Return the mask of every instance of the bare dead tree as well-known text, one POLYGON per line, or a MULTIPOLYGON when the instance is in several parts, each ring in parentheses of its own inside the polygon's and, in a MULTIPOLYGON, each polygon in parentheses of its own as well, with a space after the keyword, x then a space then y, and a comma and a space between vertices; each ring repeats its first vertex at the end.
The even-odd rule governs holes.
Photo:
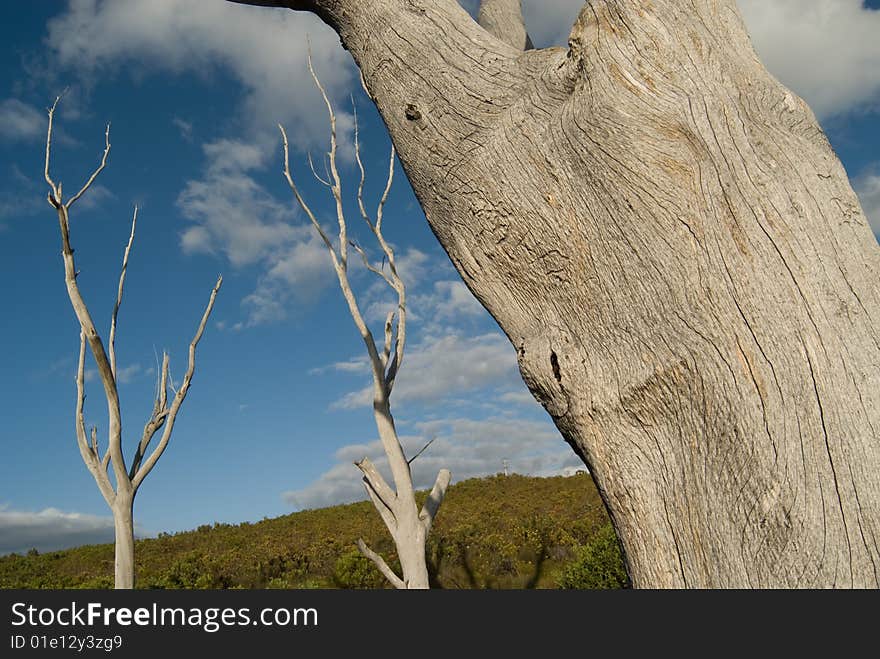
POLYGON ((54 115, 59 101, 58 96, 48 113, 45 167, 45 179, 49 186, 48 202, 58 213, 66 287, 74 312, 81 326, 79 355, 76 378, 77 396, 75 415, 76 438, 81 456, 113 514, 115 529, 115 588, 120 589, 133 589, 135 580, 133 502, 139 487, 167 448, 178 413, 189 389, 194 373, 196 348, 202 336, 222 282, 222 276, 218 278, 196 332, 189 346, 188 366, 179 387, 169 403, 168 389, 174 385, 171 381, 169 355, 164 351, 160 370, 157 374, 157 391, 152 413, 145 426, 130 466, 126 466, 122 444, 122 425, 119 396, 115 345, 118 313, 121 305, 129 257, 135 234, 138 211, 135 207, 128 241, 124 253, 115 304, 112 313, 107 348, 97 330, 78 286, 78 274, 70 239, 70 209, 89 189, 105 167, 110 149, 110 125, 105 130, 105 145, 100 164, 77 193, 67 201, 63 200, 61 183, 55 183, 50 175, 50 155, 54 115), (102 456, 99 448, 96 426, 87 437, 84 416, 85 388, 85 360, 87 343, 95 361, 107 401, 109 418, 108 445, 102 456), (164 428, 158 442, 148 456, 147 450, 156 434, 164 428), (109 478, 111 465, 113 481, 109 478))
POLYGON ((288 138, 284 127, 280 125, 284 154, 284 175, 297 201, 320 236, 328 251, 349 311, 366 347, 371 365, 374 419, 394 482, 394 489, 390 486, 373 463, 366 457, 355 464, 361 472, 365 489, 393 538, 403 574, 399 577, 383 558, 359 539, 357 544, 361 554, 370 559, 394 587, 401 589, 427 589, 429 584, 425 552, 426 539, 451 479, 450 471, 441 468, 426 502, 420 511, 416 503, 410 464, 422 451, 408 460, 400 443, 391 411, 390 398, 403 360, 406 337, 406 289, 398 270, 393 250, 382 234, 383 212, 393 183, 396 152, 392 145, 386 184, 373 220, 367 210, 364 201, 365 170, 361 156, 356 112, 355 117, 355 154, 360 173, 357 198, 360 215, 375 238, 388 265, 388 272, 372 263, 363 248, 349 238, 343 203, 341 178, 337 166, 337 149, 336 116, 331 103, 313 68, 309 56, 309 69, 326 105, 329 117, 331 142, 328 157, 329 171, 327 179, 320 177, 309 158, 312 173, 332 193, 338 224, 338 249, 334 244, 299 191, 290 171, 288 138), (362 314, 348 278, 349 246, 360 256, 365 267, 388 285, 397 297, 396 309, 388 314, 384 326, 384 345, 380 350, 362 314))
POLYGON ((768 72, 754 51, 735 0, 586 0, 566 46, 523 51, 521 0, 483 0, 482 25, 453 0, 236 0, 314 13, 337 32, 362 74, 433 232, 472 292, 495 318, 517 352, 522 377, 576 453, 589 465, 622 542, 630 576, 635 587, 878 587, 880 583, 880 250, 846 174, 809 106, 768 72))

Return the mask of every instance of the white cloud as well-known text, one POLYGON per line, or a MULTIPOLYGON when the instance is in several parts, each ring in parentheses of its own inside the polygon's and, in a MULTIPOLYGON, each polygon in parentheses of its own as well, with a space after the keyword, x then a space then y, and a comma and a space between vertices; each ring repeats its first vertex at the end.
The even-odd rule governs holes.
POLYGON ((876 164, 865 169, 862 174, 853 180, 853 185, 855 190, 859 196, 863 209, 876 236, 880 239, 880 165, 876 164))
POLYGON ((309 371, 309 375, 322 375, 328 372, 333 371, 345 373, 356 373, 361 374, 369 372, 370 368, 369 362, 367 358, 354 357, 346 361, 333 363, 328 366, 314 368, 309 371))
POLYGON ((194 222, 181 234, 181 245, 185 253, 221 253, 236 267, 259 264, 262 270, 255 290, 244 298, 242 303, 248 315, 245 325, 253 326, 282 319, 286 314, 286 304, 292 297, 304 301, 312 299, 332 280, 328 253, 311 225, 293 223, 297 216, 292 203, 279 201, 254 179, 253 171, 263 168, 268 152, 256 144, 238 140, 222 139, 203 146, 207 162, 205 171, 200 179, 188 181, 177 202, 184 216, 194 222))
POLYGON ((32 548, 42 551, 53 551, 86 544, 94 544, 114 542, 114 525, 112 517, 63 512, 52 507, 38 512, 15 511, 4 506, 0 508, 0 554, 23 553, 32 548))
MULTIPOLYGON (((482 420, 449 418, 414 424, 418 435, 401 436, 401 441, 407 455, 412 456, 432 438, 436 438, 427 450, 413 462, 413 478, 416 489, 427 489, 431 487, 439 469, 446 468, 452 472, 454 481, 503 472, 505 460, 513 472, 537 476, 547 476, 569 472, 583 465, 561 438, 549 421, 537 421, 519 418, 491 418, 482 420)), ((387 460, 378 441, 348 445, 338 450, 335 455, 336 464, 303 489, 283 493, 284 500, 298 509, 315 508, 366 499, 359 472, 353 463, 368 456, 391 483, 387 460)))
MULTIPOLYGON (((296 215, 289 199, 279 202, 258 181, 269 162, 280 153, 277 123, 285 123, 294 147, 311 147, 327 141, 329 132, 326 110, 308 71, 307 54, 310 48, 316 68, 331 98, 342 99, 349 88, 354 69, 337 36, 316 17, 287 10, 249 7, 221 1, 167 0, 70 0, 67 11, 49 22, 47 42, 56 68, 73 70, 88 87, 100 77, 123 71, 136 75, 159 71, 208 77, 222 71, 240 83, 243 94, 236 122, 240 137, 213 135, 203 147, 206 165, 202 177, 188 181, 178 199, 179 209, 193 223, 181 233, 181 246, 185 252, 223 255, 236 267, 258 264, 264 269, 255 290, 242 301, 248 316, 245 327, 284 318, 284 302, 292 296, 307 298, 320 289, 327 256, 320 253, 308 227, 291 226, 296 215)), ((336 110, 343 154, 352 126, 350 115, 336 110)), ((172 121, 185 140, 192 137, 192 122, 176 116, 172 121)))
POLYGON ((115 198, 115 195, 106 187, 95 182, 89 189, 87 193, 77 202, 77 211, 90 210, 98 208, 106 201, 115 198))
MULTIPOLYGON (((407 349, 393 396, 395 403, 408 401, 433 402, 456 397, 484 388, 515 384, 520 381, 514 352, 508 341, 498 332, 476 336, 463 336, 454 332, 438 336, 429 336, 407 349)), ((362 389, 348 393, 332 405, 336 408, 351 409, 371 405, 372 391, 369 385, 362 389)))
POLYGON ((332 97, 340 98, 349 85, 353 71, 350 58, 340 46, 338 37, 314 15, 289 10, 250 7, 222 1, 168 0, 70 0, 67 11, 49 22, 47 44, 57 63, 78 73, 90 84, 99 75, 124 69, 136 74, 158 70, 207 76, 219 70, 230 73, 245 89, 240 115, 251 135, 270 135, 276 140, 276 122, 286 123, 292 138, 297 143, 314 143, 315 135, 326 136, 326 116, 306 66, 309 43, 320 78, 332 97))
POLYGON ((0 102, 0 140, 14 141, 19 140, 25 141, 36 139, 45 139, 47 120, 47 114, 15 98, 9 98, 0 102))
POLYGON ((182 246, 187 253, 222 251, 234 266, 248 265, 265 259, 284 245, 297 238, 297 231, 291 224, 294 214, 291 205, 280 202, 272 196, 250 175, 250 171, 261 166, 266 156, 258 147, 244 142, 224 139, 205 145, 204 150, 207 160, 206 171, 201 179, 188 181, 177 202, 184 216, 196 223, 184 231, 181 238, 182 246))
MULTIPOLYGON (((397 270, 405 285, 410 302, 407 306, 409 319, 414 321, 421 318, 422 305, 415 297, 414 291, 428 279, 438 274, 437 262, 433 260, 424 252, 412 246, 400 251, 392 245, 395 250, 395 261, 397 270)), ((359 258, 349 262, 359 270, 350 269, 350 276, 354 278, 363 275, 368 278, 369 284, 363 294, 359 295, 359 302, 366 322, 384 324, 388 314, 397 309, 397 299, 385 282, 362 267, 359 258)), ((377 267, 382 266, 387 270, 388 266, 385 262, 375 258, 369 249, 364 249, 377 267)))
POLYGON ((498 402, 507 403, 517 406, 534 405, 536 402, 534 398, 526 388, 518 391, 510 391, 500 394, 497 398, 498 402))
POLYGON ((302 303, 312 302, 323 289, 333 281, 332 267, 326 247, 311 226, 297 227, 295 240, 291 241, 279 252, 269 259, 267 272, 260 277, 256 289, 242 301, 248 312, 247 326, 251 327, 285 318, 287 314, 288 302, 292 299, 302 303))
POLYGON ((117 369, 116 375, 117 381, 121 384, 127 384, 131 382, 142 372, 142 368, 139 362, 126 367, 117 369))
POLYGON ((426 295, 414 295, 413 306, 421 318, 429 318, 435 321, 455 321, 470 318, 482 317, 487 313, 462 281, 441 280, 434 282, 432 292, 426 295))
POLYGON ((737 0, 757 51, 770 71, 807 101, 819 117, 826 117, 877 102, 880 97, 880 12, 866 8, 860 0, 737 0))
POLYGON ((181 136, 186 142, 193 142, 193 124, 179 117, 174 117, 172 120, 172 124, 177 128, 181 136))

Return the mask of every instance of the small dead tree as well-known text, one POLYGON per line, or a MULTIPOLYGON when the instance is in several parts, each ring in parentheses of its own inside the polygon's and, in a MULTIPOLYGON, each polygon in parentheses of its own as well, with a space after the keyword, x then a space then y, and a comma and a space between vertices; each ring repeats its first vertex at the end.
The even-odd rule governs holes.
POLYGON ((357 198, 360 214, 377 241, 388 265, 388 271, 371 263, 366 253, 356 242, 349 240, 343 206, 341 181, 337 165, 336 116, 328 97, 315 72, 309 56, 309 69, 327 107, 331 130, 331 143, 328 155, 329 169, 326 180, 317 173, 310 158, 309 163, 316 178, 332 192, 338 223, 338 249, 333 243, 300 193, 290 171, 288 138, 284 127, 279 124, 284 148, 284 175, 296 199, 321 237, 329 253, 351 315, 366 346, 372 373, 374 418, 380 439, 389 464, 395 487, 389 485, 372 462, 366 457, 355 464, 362 473, 365 489, 393 538, 402 570, 402 578, 396 574, 381 556, 369 548, 361 538, 357 547, 397 589, 427 589, 429 584, 425 553, 426 538, 452 478, 448 469, 441 469, 423 507, 419 510, 415 499, 411 470, 411 463, 422 451, 408 460, 399 440, 390 407, 390 397, 403 359, 406 336, 406 290, 397 268, 394 251, 384 238, 382 231, 383 212, 393 181, 396 152, 392 145, 387 181, 373 222, 364 204, 365 169, 361 158, 356 112, 355 117, 355 155, 360 174, 357 198), (387 283, 397 297, 396 310, 389 313, 384 325, 384 344, 381 352, 361 312, 348 278, 349 245, 357 252, 366 268, 387 283))
POLYGON ((203 333, 222 282, 222 276, 218 278, 189 349, 188 367, 180 384, 169 404, 168 388, 175 389, 171 378, 168 352, 163 353, 161 369, 157 376, 157 393, 152 413, 145 426, 131 465, 127 468, 123 452, 121 434, 122 427, 117 374, 115 343, 118 313, 121 305, 125 278, 136 226, 138 209, 134 209, 130 235, 124 253, 116 300, 112 311, 107 350, 93 322, 77 282, 78 273, 70 240, 70 209, 88 190, 105 167, 110 150, 109 123, 105 132, 105 146, 100 164, 77 193, 67 201, 63 200, 61 183, 55 183, 50 176, 50 155, 54 114, 59 101, 59 96, 49 110, 46 147, 45 178, 49 186, 48 202, 57 210, 61 235, 66 288, 73 308, 80 325, 80 346, 76 378, 77 396, 75 419, 77 441, 81 455, 112 512, 115 526, 115 587, 121 590, 134 588, 134 537, 133 504, 136 493, 167 447, 180 408, 188 392, 194 372, 196 347, 203 333), (83 411, 85 402, 84 381, 86 343, 94 357, 107 401, 109 418, 108 445, 102 456, 99 449, 96 426, 87 437, 83 411), (159 441, 148 457, 147 450, 153 438, 164 427, 159 441), (114 484, 110 479, 111 464, 114 484))

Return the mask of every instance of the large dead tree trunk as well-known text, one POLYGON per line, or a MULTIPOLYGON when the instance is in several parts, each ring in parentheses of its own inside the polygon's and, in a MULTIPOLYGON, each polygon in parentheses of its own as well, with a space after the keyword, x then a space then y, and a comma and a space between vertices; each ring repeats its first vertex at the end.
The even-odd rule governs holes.
POLYGON ((591 468, 621 538, 632 582, 638 587, 875 587, 880 581, 880 252, 845 173, 808 106, 769 74, 754 53, 734 0, 590 0, 572 29, 569 47, 523 52, 479 26, 452 0, 292 0, 253 2, 315 12, 336 30, 360 67, 432 228, 471 290, 494 316, 518 351, 521 375, 573 448, 591 468))

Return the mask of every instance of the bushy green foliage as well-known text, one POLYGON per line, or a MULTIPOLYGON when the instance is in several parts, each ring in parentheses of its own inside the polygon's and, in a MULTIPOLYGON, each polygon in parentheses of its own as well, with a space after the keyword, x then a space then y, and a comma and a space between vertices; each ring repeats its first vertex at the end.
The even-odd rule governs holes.
MULTIPOLYGON (((556 575, 577 557, 579 547, 587 546, 609 518, 590 477, 584 474, 571 477, 535 478, 513 475, 468 480, 451 486, 428 539, 428 563, 432 586, 446 588, 558 588, 556 575)), ((369 502, 300 512, 254 523, 204 525, 193 531, 160 536, 135 542, 137 584, 138 588, 332 588, 387 587, 379 571, 356 551, 358 537, 395 565, 394 547, 381 520, 369 502)), ((113 580, 114 553, 112 544, 84 546, 61 552, 0 557, 0 588, 110 588, 113 580)), ((422 502, 428 493, 420 492, 416 498, 422 502)))
POLYGON ((562 570, 558 579, 558 587, 565 589, 617 589, 627 587, 627 578, 618 539, 610 522, 602 526, 590 541, 576 550, 576 559, 562 570))
MULTIPOLYGON (((198 552, 191 552, 176 560, 160 578, 152 584, 155 588, 176 589, 220 589, 229 588, 233 581, 224 572, 222 564, 212 557, 207 557, 198 552)), ((197 532, 203 532, 201 526, 197 532)))
POLYGON ((356 548, 342 555, 336 562, 333 578, 338 588, 351 589, 378 589, 383 588, 387 585, 387 581, 370 560, 365 558, 356 548))

